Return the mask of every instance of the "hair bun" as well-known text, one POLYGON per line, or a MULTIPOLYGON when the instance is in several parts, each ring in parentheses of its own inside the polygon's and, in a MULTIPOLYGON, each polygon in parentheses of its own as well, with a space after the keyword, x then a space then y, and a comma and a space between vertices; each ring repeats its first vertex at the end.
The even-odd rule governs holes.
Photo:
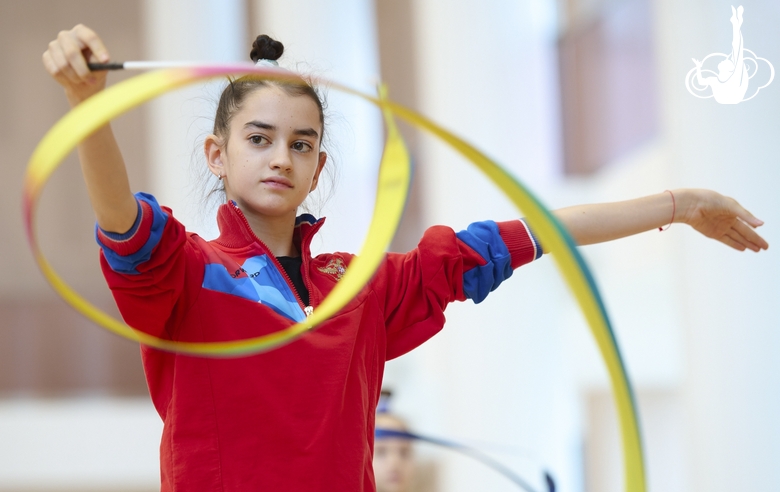
POLYGON ((255 63, 259 60, 263 59, 272 60, 277 60, 283 55, 284 47, 282 43, 264 34, 257 37, 253 43, 250 55, 251 60, 255 63))

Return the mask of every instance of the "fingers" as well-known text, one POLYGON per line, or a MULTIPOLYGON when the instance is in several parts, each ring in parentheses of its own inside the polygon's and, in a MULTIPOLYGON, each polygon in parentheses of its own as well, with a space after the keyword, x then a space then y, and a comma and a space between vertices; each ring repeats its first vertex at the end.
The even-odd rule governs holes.
POLYGON ((44 66, 47 71, 51 75, 56 79, 59 75, 58 72, 59 70, 57 64, 52 57, 51 50, 48 50, 43 54, 42 59, 44 66))
POLYGON ((753 228, 738 219, 732 227, 731 236, 734 239, 739 241, 750 249, 757 252, 762 249, 767 250, 769 245, 766 240, 758 234, 753 228))
POLYGON ((58 39, 50 43, 47 53, 52 61, 54 70, 49 72, 61 83, 77 84, 81 82, 79 75, 74 71, 68 60, 68 56, 65 52, 65 50, 60 41, 60 35, 58 39))
POLYGON ((81 24, 79 24, 72 29, 76 37, 97 59, 97 61, 104 63, 108 62, 110 58, 108 51, 101 40, 93 30, 81 24))
POLYGON ((722 236, 719 240, 732 247, 741 251, 748 249, 755 252, 768 248, 768 243, 751 228, 745 224, 738 221, 735 225, 722 236))
POLYGON ((59 44, 70 68, 71 74, 75 74, 79 81, 88 78, 91 72, 87 66, 85 56, 86 44, 81 41, 72 31, 62 31, 58 37, 59 44))
POLYGON ((764 222, 757 218, 751 213, 747 210, 742 207, 741 205, 737 204, 737 216, 743 221, 753 227, 758 227, 764 224, 764 222))
POLYGON ((750 212, 734 201, 736 211, 737 219, 732 227, 732 231, 744 241, 743 245, 756 252, 762 249, 768 249, 768 242, 753 229, 761 226, 765 223, 756 217, 750 212))
POLYGON ((747 248, 745 246, 734 240, 730 237, 727 235, 725 235, 718 239, 718 240, 723 243, 739 251, 743 251, 747 248))
POLYGON ((759 252, 759 247, 747 240, 734 230, 733 229, 726 233, 725 237, 727 237, 733 241, 741 246, 742 250, 749 249, 755 252, 759 252))
POLYGON ((108 52, 100 39, 91 29, 80 24, 68 31, 62 31, 58 34, 57 39, 49 43, 48 49, 43 56, 44 65, 49 73, 59 82, 64 85, 75 85, 94 81, 94 77, 87 65, 87 57, 91 55, 101 62, 107 62, 109 58, 108 52))

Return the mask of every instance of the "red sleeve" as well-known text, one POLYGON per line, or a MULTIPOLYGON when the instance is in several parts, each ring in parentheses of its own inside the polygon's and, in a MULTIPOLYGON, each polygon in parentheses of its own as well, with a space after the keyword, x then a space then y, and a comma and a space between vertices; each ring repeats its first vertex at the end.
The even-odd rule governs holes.
POLYGON ((185 231, 184 226, 173 217, 170 210, 160 206, 147 195, 139 196, 139 217, 131 231, 121 237, 98 230, 97 236, 101 249, 101 268, 121 314, 128 325, 154 336, 167 339, 176 338, 175 328, 197 294, 197 289, 202 283, 203 271, 202 256, 185 231))
POLYGON ((490 221, 472 224, 468 230, 456 233, 448 227, 438 226, 428 229, 416 249, 406 254, 389 254, 379 274, 384 282, 385 316, 387 335, 387 360, 398 357, 418 346, 440 331, 445 322, 444 311, 449 302, 471 299, 478 303, 510 275, 513 269, 539 258, 543 251, 523 220, 496 223, 490 221))
POLYGON ((380 274, 386 279, 385 314, 387 337, 387 360, 395 358, 413 349, 440 331, 444 324, 444 309, 449 302, 466 300, 462 288, 463 272, 482 262, 482 258, 456 238, 453 229, 437 226, 427 230, 417 248, 407 254, 389 254, 380 274))

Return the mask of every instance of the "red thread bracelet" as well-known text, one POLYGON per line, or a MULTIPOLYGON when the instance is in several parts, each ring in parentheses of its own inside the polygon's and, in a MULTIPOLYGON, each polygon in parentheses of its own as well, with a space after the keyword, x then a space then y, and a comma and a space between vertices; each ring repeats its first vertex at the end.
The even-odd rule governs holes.
POLYGON ((665 227, 667 228, 659 227, 659 231, 664 232, 662 231, 668 230, 671 226, 674 220, 676 212, 676 202, 673 193, 669 190, 665 190, 665 192, 669 192, 671 196, 673 205, 673 211, 671 220, 669 224, 669 225, 665 227))

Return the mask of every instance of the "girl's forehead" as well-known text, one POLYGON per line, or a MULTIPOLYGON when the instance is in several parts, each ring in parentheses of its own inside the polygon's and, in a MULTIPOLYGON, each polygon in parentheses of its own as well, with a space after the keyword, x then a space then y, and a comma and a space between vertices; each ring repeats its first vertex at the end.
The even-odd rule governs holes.
POLYGON ((316 129, 320 127, 319 109, 312 99, 304 95, 290 95, 281 88, 272 85, 257 89, 247 96, 241 108, 233 119, 234 123, 242 127, 248 122, 257 120, 274 125, 290 125, 295 126, 306 125, 316 129))

